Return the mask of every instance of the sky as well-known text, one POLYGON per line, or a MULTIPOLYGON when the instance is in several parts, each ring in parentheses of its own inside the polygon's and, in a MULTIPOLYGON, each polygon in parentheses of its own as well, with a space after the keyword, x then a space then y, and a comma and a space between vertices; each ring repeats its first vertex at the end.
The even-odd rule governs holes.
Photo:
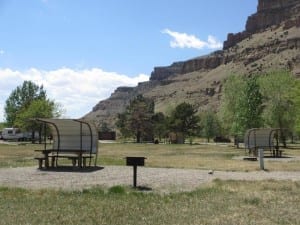
POLYGON ((38 85, 43 85, 48 97, 61 105, 65 111, 63 118, 80 118, 90 111, 101 100, 107 99, 118 86, 135 86, 140 82, 148 81, 154 66, 168 66, 174 62, 181 61, 207 54, 217 50, 221 49, 228 33, 236 33, 244 30, 247 17, 256 12, 257 0, 130 0, 0 0, 0 121, 5 121, 4 110, 6 100, 14 89, 26 80, 32 81, 38 85))

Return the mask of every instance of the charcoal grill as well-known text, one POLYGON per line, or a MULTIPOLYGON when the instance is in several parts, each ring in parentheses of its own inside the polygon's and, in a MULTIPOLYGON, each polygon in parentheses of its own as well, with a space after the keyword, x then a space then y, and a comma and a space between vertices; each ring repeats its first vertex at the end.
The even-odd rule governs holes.
POLYGON ((146 157, 126 157, 126 165, 129 166, 133 166, 133 187, 136 188, 137 186, 137 166, 144 166, 146 157))

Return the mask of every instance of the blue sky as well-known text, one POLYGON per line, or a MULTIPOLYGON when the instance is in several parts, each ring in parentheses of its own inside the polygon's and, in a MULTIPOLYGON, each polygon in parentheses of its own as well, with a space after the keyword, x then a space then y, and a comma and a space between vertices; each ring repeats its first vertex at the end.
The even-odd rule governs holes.
POLYGON ((43 84, 49 97, 62 104, 66 111, 65 117, 79 117, 89 112, 98 101, 108 98, 117 86, 135 86, 139 82, 148 80, 154 66, 166 66, 176 61, 185 60, 212 52, 222 48, 222 44, 229 32, 235 33, 244 30, 247 17, 256 11, 257 0, 211 0, 207 1, 199 0, 107 0, 28 0, 24 1, 16 0, 0 0, 0 121, 3 121, 3 110, 5 101, 11 92, 25 80, 31 80, 39 85, 43 84))

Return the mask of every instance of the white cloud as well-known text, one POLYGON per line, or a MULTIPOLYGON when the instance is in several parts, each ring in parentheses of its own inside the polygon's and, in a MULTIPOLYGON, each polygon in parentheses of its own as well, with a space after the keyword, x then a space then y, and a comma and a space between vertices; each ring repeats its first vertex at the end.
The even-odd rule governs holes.
POLYGON ((4 55, 5 53, 6 52, 2 49, 0 49, 0 55, 4 55))
POLYGON ((165 29, 161 32, 164 34, 168 34, 174 39, 170 41, 170 46, 173 48, 192 48, 201 49, 206 48, 213 49, 217 49, 222 47, 222 43, 215 38, 214 36, 210 35, 209 34, 208 39, 207 41, 203 41, 199 39, 194 35, 188 35, 190 34, 176 32, 169 29, 165 29))
POLYGON ((63 68, 51 71, 45 71, 32 68, 26 71, 16 71, 9 69, 0 69, 0 121, 3 121, 5 100, 8 98, 10 93, 18 86, 22 84, 24 80, 30 80, 39 85, 43 85, 49 98, 52 99, 61 104, 66 111, 66 117, 78 118, 91 111, 93 106, 94 106, 101 100, 108 98, 118 86, 136 86, 140 82, 149 80, 149 76, 144 74, 140 74, 134 77, 131 77, 113 72, 107 72, 97 68, 86 70, 74 70, 67 68, 63 68))
POLYGON ((208 36, 208 40, 207 42, 208 48, 216 49, 218 48, 222 48, 223 46, 223 44, 218 40, 217 39, 217 38, 211 35, 208 36))

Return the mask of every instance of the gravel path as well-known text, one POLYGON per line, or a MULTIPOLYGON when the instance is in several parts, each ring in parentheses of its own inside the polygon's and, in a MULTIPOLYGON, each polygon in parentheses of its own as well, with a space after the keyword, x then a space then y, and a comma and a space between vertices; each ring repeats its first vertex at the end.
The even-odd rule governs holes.
MULTIPOLYGON (((131 186, 133 182, 133 171, 132 167, 120 166, 106 166, 103 168, 88 172, 72 171, 74 172, 66 171, 62 172, 54 171, 47 171, 39 170, 35 167, 9 168, 0 168, 0 186, 17 187, 21 187, 31 189, 45 189, 80 190, 89 188, 95 186, 99 186, 107 188, 117 185, 131 186)), ((209 182, 217 178, 225 180, 263 180, 267 179, 300 181, 300 171, 292 172, 267 172, 263 171, 245 172, 233 172, 215 171, 210 175, 207 170, 187 169, 138 167, 137 185, 143 187, 151 189, 155 192, 164 193, 183 191, 190 191, 195 189, 202 184, 209 182)))

